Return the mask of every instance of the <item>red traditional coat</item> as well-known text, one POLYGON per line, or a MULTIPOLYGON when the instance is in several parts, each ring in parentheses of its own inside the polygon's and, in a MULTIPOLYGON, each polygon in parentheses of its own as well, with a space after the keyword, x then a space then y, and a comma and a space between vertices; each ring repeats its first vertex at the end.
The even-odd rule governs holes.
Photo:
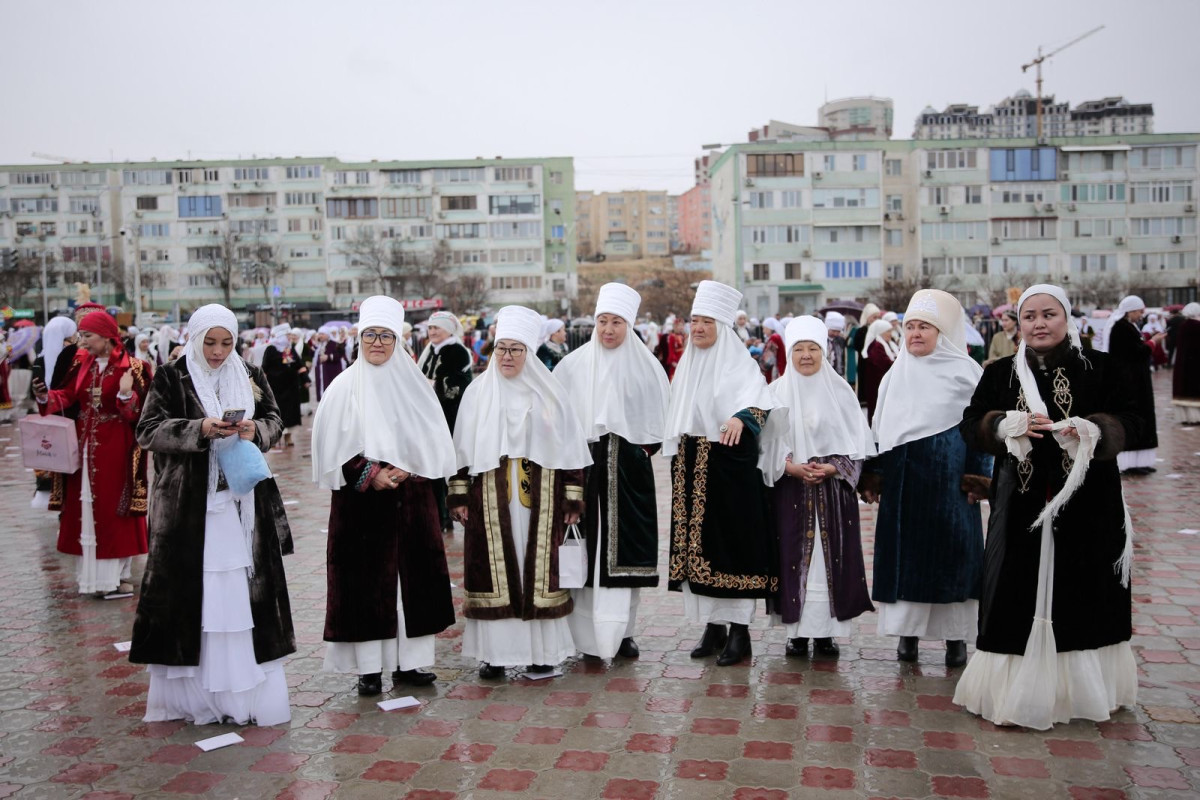
MULTIPOLYGON (((146 364, 115 348, 103 373, 99 372, 95 357, 82 350, 65 377, 62 389, 50 391, 48 402, 39 406, 43 416, 77 407, 76 423, 81 454, 87 454, 81 469, 88 469, 99 559, 123 558, 147 553, 147 490, 145 454, 137 444, 134 431, 149 387, 149 370, 146 364), (131 399, 122 401, 117 398, 120 380, 126 371, 133 371, 134 383, 131 399)), ((58 551, 81 556, 81 471, 66 476, 62 498, 58 551)))

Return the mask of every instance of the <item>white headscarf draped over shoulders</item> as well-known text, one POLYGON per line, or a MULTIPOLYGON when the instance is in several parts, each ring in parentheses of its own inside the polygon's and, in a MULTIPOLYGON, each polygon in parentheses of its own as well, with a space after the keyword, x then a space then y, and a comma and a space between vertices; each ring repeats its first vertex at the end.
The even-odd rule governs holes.
MULTIPOLYGON (((1123 298, 1115 311, 1109 319, 1103 333, 1102 340, 1097 348, 1104 352, 1108 352, 1109 348, 1111 333, 1121 320, 1125 319, 1129 312, 1146 308, 1144 301, 1138 296, 1130 295, 1123 298)), ((1068 317, 1070 314, 1070 307, 1068 304, 1067 308, 1068 317)))
POLYGON ((542 318, 536 311, 519 306, 505 306, 497 312, 495 342, 506 338, 525 345, 524 367, 516 377, 508 378, 499 371, 497 356, 490 359, 484 372, 470 383, 463 395, 454 432, 454 442, 458 466, 475 475, 497 468, 502 457, 527 459, 546 469, 579 469, 591 464, 591 457, 579 418, 571 407, 571 397, 536 356, 542 332, 542 318))
POLYGON ((875 454, 873 437, 854 391, 826 360, 829 340, 826 324, 814 316, 800 316, 789 323, 785 331, 787 365, 784 374, 768 387, 777 407, 789 409, 790 427, 764 449, 759 463, 766 483, 771 486, 782 476, 787 454, 798 464, 819 457, 837 455, 859 460, 875 454), (818 372, 810 376, 801 375, 792 364, 791 349, 800 341, 814 342, 822 348, 818 372))
POLYGON ((412 359, 406 355, 399 340, 404 322, 404 307, 391 297, 373 295, 360 305, 359 338, 367 328, 383 328, 397 335, 396 347, 387 361, 379 365, 370 364, 365 356, 357 359, 334 379, 325 391, 314 418, 312 437, 313 481, 323 488, 338 490, 346 483, 341 467, 359 454, 373 461, 383 462, 425 478, 448 478, 456 472, 453 445, 440 405, 431 387, 412 359))
POLYGON ((555 369, 552 376, 561 383, 569 396, 589 441, 596 441, 608 433, 614 433, 635 444, 657 444, 663 440, 667 407, 670 396, 670 385, 661 365, 639 339, 633 328, 641 298, 635 290, 623 284, 611 283, 603 285, 598 294, 595 317, 608 313, 620 316, 626 323, 626 335, 621 344, 610 350, 600 342, 598 325, 590 341, 566 356, 555 369))
POLYGON ((720 426, 741 410, 748 408, 771 409, 776 407, 761 371, 732 326, 742 294, 733 288, 707 279, 699 284, 691 315, 712 317, 717 323, 716 341, 706 349, 697 348, 690 337, 676 368, 672 382, 663 450, 664 457, 677 454, 679 438, 685 435, 701 436, 715 442, 720 439, 720 426))
POLYGON ((905 313, 904 321, 923 320, 939 330, 934 352, 922 357, 913 356, 902 344, 898 357, 880 384, 873 429, 880 454, 904 444, 943 432, 958 425, 982 374, 982 367, 967 354, 963 309, 958 300, 946 292, 933 289, 923 289, 914 294, 905 313))
MULTIPOLYGON (((869 324, 861 353, 863 358, 869 358, 869 349, 872 343, 876 341, 882 333, 894 330, 891 322, 882 319, 878 319, 869 324)), ((885 352, 894 360, 896 355, 888 346, 887 342, 884 343, 885 352)))
POLYGON ((64 347, 64 340, 76 334, 77 326, 73 319, 67 316, 57 316, 48 321, 42 333, 42 354, 45 371, 45 382, 49 384, 54 371, 57 360, 64 347))

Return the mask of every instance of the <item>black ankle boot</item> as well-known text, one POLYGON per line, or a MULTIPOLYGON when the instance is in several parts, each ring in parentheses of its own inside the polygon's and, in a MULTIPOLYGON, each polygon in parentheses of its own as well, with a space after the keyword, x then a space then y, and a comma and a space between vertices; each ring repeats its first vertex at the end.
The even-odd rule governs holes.
POLYGON ((748 632, 748 626, 739 624, 731 624, 726 644, 717 661, 717 666, 728 666, 738 664, 751 655, 751 644, 748 632))
POLYGON ((381 673, 359 675, 357 687, 358 694, 362 696, 372 696, 382 694, 382 682, 381 673))
POLYGON ((725 645, 727 640, 727 632, 725 626, 720 624, 708 623, 699 644, 691 651, 691 658, 704 658, 712 655, 725 645))
POLYGON ((415 669, 407 670, 395 669, 392 674, 393 685, 402 684, 414 686, 423 686, 431 684, 435 681, 436 677, 435 673, 415 669))
POLYGON ((915 662, 918 660, 918 654, 919 638, 914 636, 900 636, 897 652, 898 661, 915 662))
POLYGON ((490 664, 485 662, 480 665, 479 672, 480 678, 484 679, 493 680, 503 678, 505 674, 505 667, 490 664))
POLYGON ((623 658, 636 659, 640 657, 640 651, 634 639, 630 637, 624 637, 616 653, 623 658))
POLYGON ((965 641, 961 640, 947 640, 945 662, 947 667, 959 667, 965 665, 967 661, 967 649, 965 641))
POLYGON ((813 642, 813 656, 821 658, 832 659, 838 658, 840 654, 840 649, 830 636, 822 638, 815 638, 813 642))
POLYGON ((785 656, 795 658, 808 658, 808 637, 797 637, 788 640, 785 649, 785 656))

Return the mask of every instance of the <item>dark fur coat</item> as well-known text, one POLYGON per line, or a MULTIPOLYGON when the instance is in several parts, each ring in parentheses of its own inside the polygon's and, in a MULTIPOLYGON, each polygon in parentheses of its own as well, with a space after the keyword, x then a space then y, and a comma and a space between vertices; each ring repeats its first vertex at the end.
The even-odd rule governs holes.
MULTIPOLYGON (((203 560, 210 442, 200 434, 205 413, 183 358, 158 369, 137 428, 138 443, 153 454, 155 471, 149 517, 150 546, 133 631, 130 662, 192 667, 199 664, 203 583, 203 560)), ((255 574, 249 582, 256 659, 260 664, 286 656, 296 649, 282 556, 293 552, 292 539, 280 493, 273 478, 260 482, 254 490, 256 522, 252 550, 255 574)), ((261 369, 247 364, 255 390, 255 444, 265 452, 279 440, 283 429, 276 403, 261 369)))

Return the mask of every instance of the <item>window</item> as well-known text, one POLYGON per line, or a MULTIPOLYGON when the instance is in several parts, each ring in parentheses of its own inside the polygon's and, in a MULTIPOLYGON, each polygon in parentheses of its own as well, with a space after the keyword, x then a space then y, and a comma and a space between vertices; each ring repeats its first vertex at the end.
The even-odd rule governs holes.
POLYGON ((432 238, 434 226, 426 224, 424 225, 413 225, 409 226, 409 236, 415 239, 423 239, 432 238))
POLYGON ((988 273, 987 258, 982 256, 969 256, 967 257, 932 257, 922 259, 922 275, 928 275, 984 274, 988 273))
POLYGON ((1067 223, 1073 236, 1081 238, 1119 236, 1125 235, 1125 220, 1121 218, 1085 218, 1073 220, 1067 223))
POLYGON ((983 186, 965 186, 965 202, 968 204, 982 204, 983 186))
POLYGON ((246 220, 235 220, 230 222, 230 229, 233 233, 246 234, 278 233, 278 219, 248 219, 246 220))
POLYGON ((123 170, 123 183, 126 185, 170 185, 172 182, 172 174, 170 170, 158 169, 150 170, 123 170))
POLYGON ((189 169, 175 170, 175 180, 177 184, 188 184, 192 182, 193 174, 193 170, 189 169))
POLYGON ((385 170, 381 172, 386 178, 388 183, 392 185, 418 185, 422 184, 422 176, 423 174, 421 170, 385 170))
POLYGON ((138 196, 136 199, 136 210, 158 210, 158 196, 138 196))
POLYGON ((1070 268, 1072 272, 1113 272, 1117 270, 1115 254, 1072 254, 1070 268))
POLYGON ((749 193, 750 208, 759 209, 768 209, 773 207, 773 202, 774 192, 768 192, 757 191, 749 193))
POLYGON ((40 225, 40 234, 44 236, 57 236, 56 230, 57 230, 55 222, 42 222, 40 225))
POLYGON ((270 168, 266 167, 242 167, 234 169, 234 181, 264 181, 270 179, 270 168))
POLYGON ((487 263, 487 251, 483 250, 454 250, 449 252, 449 263, 456 265, 487 263))
POLYGON ((12 206, 14 213, 21 214, 33 214, 58 213, 58 200, 55 198, 12 198, 12 206))
POLYGON ((1057 149, 1044 147, 1042 148, 1027 148, 993 149, 990 153, 990 180, 994 182, 1041 180, 1057 180, 1057 149))
POLYGON ((752 280, 759 281, 766 281, 770 280, 770 268, 769 264, 756 263, 752 265, 752 280))
POLYGON ((489 197, 489 213, 493 215, 508 214, 536 214, 540 211, 541 198, 540 194, 517 194, 513 195, 494 195, 489 197))
POLYGON ((434 181, 437 183, 458 183, 481 182, 484 180, 484 168, 449 168, 447 169, 438 169, 434 170, 434 181))
POLYGON ((187 260, 190 262, 203 262, 216 261, 221 259, 221 246, 197 246, 187 248, 187 260))
POLYGON ((794 262, 789 262, 784 264, 784 280, 803 280, 802 265, 803 264, 794 262))
POLYGON ((564 178, 562 171, 549 171, 549 180, 552 185, 562 185, 564 178))
POLYGON ((491 289, 496 290, 527 289, 542 289, 542 276, 497 276, 491 278, 491 289))
POLYGON ((317 164, 301 165, 290 166, 285 168, 285 178, 289 180, 321 178, 321 165, 317 164))
POLYGON ((804 177, 804 155, 800 153, 786 154, 750 154, 746 156, 747 175, 753 177, 804 177))
POLYGON ((87 171, 65 171, 58 173, 58 183, 64 186, 100 186, 105 184, 105 176, 103 172, 87 171))
POLYGON ((993 235, 1002 239, 1011 240, 1051 239, 1056 238, 1056 219, 1028 218, 1026 219, 1009 219, 993 220, 993 235))
POLYGON ((312 217, 308 219, 308 230, 311 232, 321 231, 323 226, 322 218, 318 217, 312 217))
POLYGON ((344 240, 346 237, 346 227, 341 225, 331 226, 330 233, 332 240, 344 240))
POLYGON ((441 210, 477 210, 477 196, 473 195, 468 195, 458 196, 448 195, 441 197, 440 206, 441 210))
POLYGON ((170 227, 169 223, 145 223, 137 226, 137 229, 139 237, 170 237, 170 227))
POLYGON ((1132 254, 1131 259, 1131 269, 1141 271, 1186 270, 1196 270, 1196 251, 1178 251, 1168 253, 1148 253, 1132 254))
POLYGON ((825 266, 825 277, 830 279, 843 278, 870 278, 870 261, 826 261, 825 266))
POLYGON ((922 239, 926 241, 965 241, 982 240, 987 237, 987 221, 974 221, 972 222, 955 222, 923 223, 922 228, 922 239))
POLYGON ((506 166, 506 167, 494 167, 494 181, 499 182, 524 181, 529 181, 533 179, 533 168, 528 166, 506 166))
POLYGON ((974 169, 977 165, 977 149, 948 149, 946 150, 931 150, 926 153, 927 170, 951 170, 974 169))
POLYGON ((272 206, 276 205, 276 193, 261 192, 259 193, 232 193, 228 195, 230 208, 256 208, 272 206))
POLYGON ((1135 218, 1131 220, 1131 227, 1132 235, 1137 237, 1158 236, 1195 235, 1196 231, 1196 217, 1164 217, 1162 218, 1135 218))
POLYGON ((222 213, 221 196, 187 196, 178 198, 179 217, 183 218, 206 217, 219 217, 222 213))
POLYGON ((1193 200, 1193 182, 1186 180, 1176 181, 1148 181, 1131 183, 1131 202, 1138 203, 1170 203, 1189 202, 1193 200))
POLYGON ((949 205, 950 187, 932 187, 929 189, 930 203, 933 205, 949 205))
POLYGON ((335 280, 333 283, 333 291, 335 295, 339 295, 352 294, 352 280, 335 280))
POLYGON ((302 220, 298 218, 292 218, 287 221, 287 232, 291 233, 300 232, 302 231, 302 220))
POLYGON ((372 295, 377 293, 378 280, 374 279, 359 279, 358 284, 360 294, 368 295, 372 295))
POLYGON ((864 154, 852 155, 852 171, 863 171, 867 170, 867 156, 864 154))
POLYGON ((204 182, 215 182, 219 181, 220 170, 216 168, 207 168, 203 170, 204 182))
POLYGON ((284 206, 296 206, 309 205, 316 206, 322 204, 322 193, 318 192, 284 192, 284 206))
POLYGON ((1126 199, 1126 185, 1122 183, 1083 183, 1079 184, 1064 184, 1061 189, 1061 197, 1064 202, 1106 203, 1124 203, 1126 199))
POLYGON ((902 195, 888 195, 886 199, 886 207, 889 212, 901 212, 903 208, 903 199, 902 195))
POLYGON ((347 198, 343 199, 326 199, 326 213, 329 218, 366 219, 378 217, 378 200, 374 198, 347 198))
POLYGON ((55 182, 56 177, 56 173, 52 172, 18 172, 12 174, 11 184, 16 185, 48 185, 55 182))
POLYGON ((889 264, 886 268, 886 275, 889 280, 903 280, 904 272, 903 264, 889 264))
POLYGON ((804 225, 768 225, 766 226, 751 226, 747 228, 746 239, 753 245, 779 244, 807 244, 810 240, 811 227, 804 225))
POLYGON ((382 216, 386 218, 411 218, 428 216, 430 212, 430 197, 414 197, 412 198, 387 198, 382 201, 383 209, 382 216))
POLYGON ((541 261, 541 251, 533 248, 507 248, 503 249, 495 249, 491 250, 491 260, 493 264, 528 263, 533 263, 541 261))
MULTIPOLYGON (((550 238, 562 241, 565 237, 565 226, 561 225, 554 225, 551 228, 550 238)), ((663 232, 648 232, 647 236, 656 236, 654 235, 662 236, 663 232)))
POLYGON ((92 213, 98 210, 99 207, 98 198, 94 197, 71 197, 69 200, 69 213, 92 213))
POLYGON ((885 245, 894 247, 903 246, 903 231, 898 229, 887 229, 885 232, 885 245))
MULTIPOLYGON (((94 246, 81 246, 71 247, 67 246, 62 248, 63 261, 70 263, 78 262, 89 263, 94 263, 97 258, 97 248, 94 246)), ((103 261, 107 262, 110 258, 110 248, 104 247, 101 252, 103 261)), ((85 277, 78 280, 67 280, 66 283, 84 282, 88 279, 85 277)))
POLYGON ((903 161, 900 159, 885 159, 885 174, 888 176, 901 176, 903 173, 903 161))
POLYGON ((1196 148, 1192 145, 1176 146, 1135 148, 1129 152, 1129 164, 1131 168, 1146 169, 1159 169, 1192 168, 1196 167, 1196 148))
POLYGON ((815 241, 819 244, 858 243, 878 243, 880 239, 880 228, 876 226, 820 226, 815 228, 815 241))
POLYGON ((216 274, 205 272, 207 273, 193 274, 188 275, 188 286, 191 288, 214 287, 216 284, 216 274))
POLYGON ((507 239, 540 238, 542 234, 542 223, 538 220, 528 222, 496 222, 490 223, 490 236, 494 239, 507 239))
POLYGON ((441 224, 436 226, 436 235, 438 239, 481 238, 484 234, 486 227, 483 223, 456 223, 452 224, 441 224))
POLYGON ((813 208, 879 208, 879 189, 813 189, 812 194, 813 208))
POLYGON ((798 190, 786 190, 779 193, 781 198, 781 208, 798 208, 802 207, 802 191, 798 190))

